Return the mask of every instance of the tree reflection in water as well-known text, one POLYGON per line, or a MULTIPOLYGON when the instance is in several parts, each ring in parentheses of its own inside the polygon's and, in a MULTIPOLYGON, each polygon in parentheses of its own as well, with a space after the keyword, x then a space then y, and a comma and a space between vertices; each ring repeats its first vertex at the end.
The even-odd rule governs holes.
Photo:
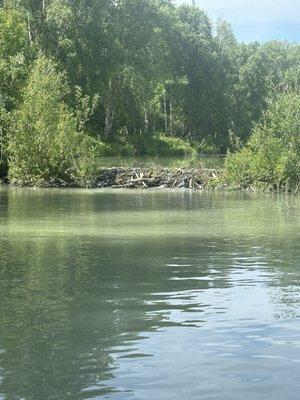
POLYGON ((232 300, 236 294, 240 295, 242 312, 246 318, 251 313, 243 306, 257 306, 261 301, 262 318, 293 318, 299 309, 299 252, 299 219, 296 212, 300 204, 299 200, 264 196, 207 194, 184 192, 129 192, 0 190, 0 205, 0 395, 5 399, 87 399, 121 390, 112 384, 123 358, 140 358, 155 355, 156 349, 148 353, 139 353, 139 341, 171 328, 202 329, 221 320, 239 320, 238 310, 232 300), (244 297, 248 289, 266 295, 262 299, 244 297))

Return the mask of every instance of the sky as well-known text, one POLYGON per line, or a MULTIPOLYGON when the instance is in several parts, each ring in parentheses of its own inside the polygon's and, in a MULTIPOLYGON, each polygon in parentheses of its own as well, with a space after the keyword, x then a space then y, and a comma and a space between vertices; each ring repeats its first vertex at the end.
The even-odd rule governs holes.
MULTIPOLYGON (((284 39, 292 41, 300 42, 300 0, 195 0, 195 3, 207 12, 209 16, 215 20, 221 18, 230 22, 238 39, 247 42, 256 40, 261 41, 276 39, 284 39)), ((192 0, 174 0, 178 3, 183 3, 192 4, 192 0)))

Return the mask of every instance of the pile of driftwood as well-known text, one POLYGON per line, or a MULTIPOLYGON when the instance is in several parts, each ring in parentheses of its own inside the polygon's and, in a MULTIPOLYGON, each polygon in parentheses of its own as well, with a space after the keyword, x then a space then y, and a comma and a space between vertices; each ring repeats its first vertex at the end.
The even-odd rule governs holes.
POLYGON ((124 167, 120 168, 104 168, 100 170, 97 182, 97 187, 128 188, 152 188, 156 187, 167 188, 178 188, 203 189, 209 180, 217 178, 217 171, 212 169, 203 169, 198 168, 188 169, 184 168, 180 169, 162 168, 145 168, 124 167))

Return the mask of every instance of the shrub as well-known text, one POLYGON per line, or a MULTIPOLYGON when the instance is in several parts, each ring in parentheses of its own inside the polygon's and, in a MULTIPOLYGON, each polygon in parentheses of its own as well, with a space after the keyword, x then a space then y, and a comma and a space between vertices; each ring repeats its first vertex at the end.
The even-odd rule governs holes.
POLYGON ((196 155, 197 151, 193 148, 189 142, 177 137, 167 136, 162 133, 158 133, 152 136, 148 136, 142 135, 132 138, 133 144, 137 154, 151 156, 173 156, 196 155))
POLYGON ((54 184, 63 182, 74 183, 84 186, 91 185, 95 177, 96 167, 97 142, 84 133, 77 130, 77 121, 66 105, 63 100, 68 91, 64 74, 57 71, 57 66, 53 61, 41 56, 35 63, 26 86, 22 105, 15 113, 10 129, 8 149, 9 160, 9 178, 12 183, 24 185, 43 185, 54 184))
POLYGON ((153 135, 147 135, 143 132, 133 135, 134 134, 129 135, 126 129, 120 129, 112 142, 103 144, 102 142, 101 155, 108 156, 131 156, 135 155, 156 156, 158 155, 165 156, 197 155, 197 153, 190 143, 180 138, 172 137, 161 133, 153 135))
POLYGON ((163 134, 157 134, 154 138, 154 140, 157 144, 157 153, 164 156, 165 155, 171 155, 175 156, 184 155, 194 155, 196 154, 196 150, 190 145, 190 143, 182 139, 177 137, 167 136, 163 134))
POLYGON ((5 161, 1 160, 0 161, 0 182, 4 179, 6 179, 8 170, 7 167, 7 165, 5 161))
POLYGON ((245 147, 237 153, 228 155, 225 164, 225 171, 224 180, 231 186, 246 188, 252 187, 276 190, 293 190, 298 187, 300 180, 300 96, 294 93, 287 93, 279 96, 276 101, 270 102, 269 108, 262 122, 255 127, 249 141, 245 147))

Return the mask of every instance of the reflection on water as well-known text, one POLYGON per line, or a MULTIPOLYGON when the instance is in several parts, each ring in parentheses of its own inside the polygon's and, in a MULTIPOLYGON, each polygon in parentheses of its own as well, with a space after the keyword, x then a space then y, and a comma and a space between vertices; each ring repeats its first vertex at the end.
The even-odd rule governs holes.
POLYGON ((295 400, 299 398, 300 350, 299 287, 300 269, 300 199, 295 197, 241 194, 219 194, 184 191, 152 191, 42 190, 0 189, 0 399, 52 400, 79 399, 164 399, 240 399, 241 395, 247 400, 295 400))

